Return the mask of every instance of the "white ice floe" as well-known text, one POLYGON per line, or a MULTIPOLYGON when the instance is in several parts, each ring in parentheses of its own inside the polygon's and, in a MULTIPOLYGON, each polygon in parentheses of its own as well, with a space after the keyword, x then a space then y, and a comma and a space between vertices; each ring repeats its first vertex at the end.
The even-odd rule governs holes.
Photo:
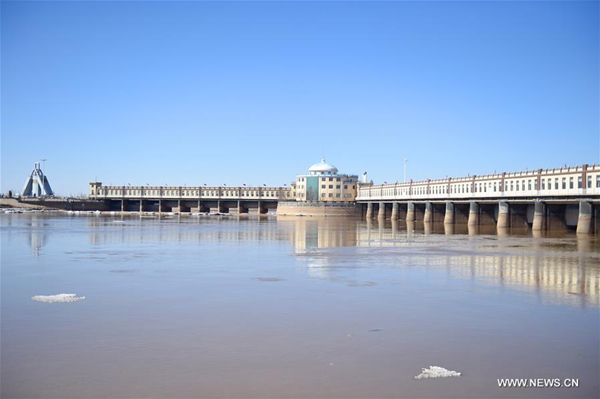
POLYGON ((415 379, 434 378, 459 377, 462 373, 456 371, 448 370, 442 367, 436 366, 431 366, 428 368, 422 368, 422 373, 415 377, 415 379))
POLYGON ((85 299, 85 297, 77 297, 76 294, 66 294, 62 294, 52 295, 47 296, 41 295, 32 296, 32 300, 40 302, 49 303, 59 303, 74 302, 79 301, 85 299))

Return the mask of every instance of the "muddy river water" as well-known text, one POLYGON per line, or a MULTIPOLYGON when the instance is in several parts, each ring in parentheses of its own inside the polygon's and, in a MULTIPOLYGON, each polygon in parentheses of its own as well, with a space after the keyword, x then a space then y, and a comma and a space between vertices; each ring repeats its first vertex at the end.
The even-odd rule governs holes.
POLYGON ((77 215, 33 213, 1 215, 1 393, 3 398, 214 398, 489 398, 520 397, 587 398, 599 396, 600 237, 579 237, 569 232, 534 237, 529 231, 444 231, 443 227, 407 226, 403 223, 340 219, 288 218, 271 216, 223 217, 159 217, 77 215), (578 388, 499 387, 498 378, 578 380, 578 388), (459 377, 416 379, 423 368, 437 366, 461 373, 459 377), (76 297, 54 297, 73 293, 76 297), (50 303, 44 297, 59 298, 50 303))

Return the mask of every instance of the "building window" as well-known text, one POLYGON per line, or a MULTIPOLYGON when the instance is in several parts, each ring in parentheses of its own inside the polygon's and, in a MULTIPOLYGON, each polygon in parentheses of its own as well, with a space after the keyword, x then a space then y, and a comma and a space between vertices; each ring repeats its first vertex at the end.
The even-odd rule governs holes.
POLYGON ((574 181, 573 177, 570 177, 569 180, 569 188, 572 189, 574 188, 574 181))
POLYGON ((528 180, 528 190, 531 190, 532 189, 531 184, 531 180, 528 180))
POLYGON ((542 184, 542 190, 545 190, 545 179, 543 179, 541 180, 542 184))
POLYGON ((336 185, 336 189, 340 189, 342 187, 339 185, 340 184, 336 185))
POLYGON ((597 175, 596 178, 596 188, 600 188, 600 175, 597 175))
POLYGON ((582 187, 582 177, 580 177, 582 176, 578 177, 578 188, 581 189, 582 187))
POLYGON ((325 193, 322 193, 321 196, 322 197, 324 198, 325 197, 325 193))
POLYGON ((325 185, 321 185, 321 188, 324 189, 327 187, 325 185))
POLYGON ((333 197, 333 194, 331 193, 330 192, 328 196, 331 198, 333 197))
POLYGON ((587 181, 587 188, 592 188, 592 178, 589 174, 588 176, 587 181))
MULTIPOLYGON (((517 182, 516 187, 516 191, 519 191, 519 185, 520 187, 519 182, 517 182)), ((511 187, 512 189, 512 184, 511 187)))
POLYGON ((329 189, 332 189, 333 187, 333 185, 329 185, 329 189))
POLYGON ((555 178, 555 189, 558 190, 559 188, 559 179, 557 178, 555 178))
POLYGON ((566 189, 566 178, 562 178, 562 189, 566 189))
POLYGON ((340 196, 340 193, 337 193, 336 196, 338 198, 340 198, 341 194, 340 196))

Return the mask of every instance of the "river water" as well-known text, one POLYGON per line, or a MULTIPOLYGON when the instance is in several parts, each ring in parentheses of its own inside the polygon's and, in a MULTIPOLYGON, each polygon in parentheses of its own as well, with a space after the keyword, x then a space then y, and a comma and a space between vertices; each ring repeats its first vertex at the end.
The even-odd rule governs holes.
POLYGON ((269 217, 161 217, 74 215, 36 213, 1 215, 1 397, 40 398, 194 398, 198 397, 279 398, 408 398, 599 397, 600 238, 575 236, 572 232, 535 237, 530 232, 454 231, 398 223, 356 220, 269 217), (578 388, 499 388, 499 378, 538 378, 579 379, 578 388), (458 378, 414 379, 428 366, 439 366, 462 373, 458 378), (47 303, 31 300, 36 295, 75 294, 86 299, 65 303, 47 303))

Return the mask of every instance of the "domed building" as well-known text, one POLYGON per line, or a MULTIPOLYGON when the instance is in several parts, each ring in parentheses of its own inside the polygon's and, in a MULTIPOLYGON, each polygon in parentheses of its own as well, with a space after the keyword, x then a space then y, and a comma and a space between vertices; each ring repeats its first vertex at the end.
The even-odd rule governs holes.
POLYGON ((322 158, 320 162, 311 166, 308 170, 309 170, 309 175, 336 175, 338 171, 338 170, 335 166, 331 165, 326 162, 325 158, 322 158))
POLYGON ((308 169, 308 174, 298 175, 295 182, 292 185, 292 197, 299 202, 314 202, 337 203, 343 203, 354 202, 356 197, 358 181, 358 175, 353 175, 339 174, 336 167, 326 162, 325 158, 322 158, 321 162, 313 165, 308 169))

